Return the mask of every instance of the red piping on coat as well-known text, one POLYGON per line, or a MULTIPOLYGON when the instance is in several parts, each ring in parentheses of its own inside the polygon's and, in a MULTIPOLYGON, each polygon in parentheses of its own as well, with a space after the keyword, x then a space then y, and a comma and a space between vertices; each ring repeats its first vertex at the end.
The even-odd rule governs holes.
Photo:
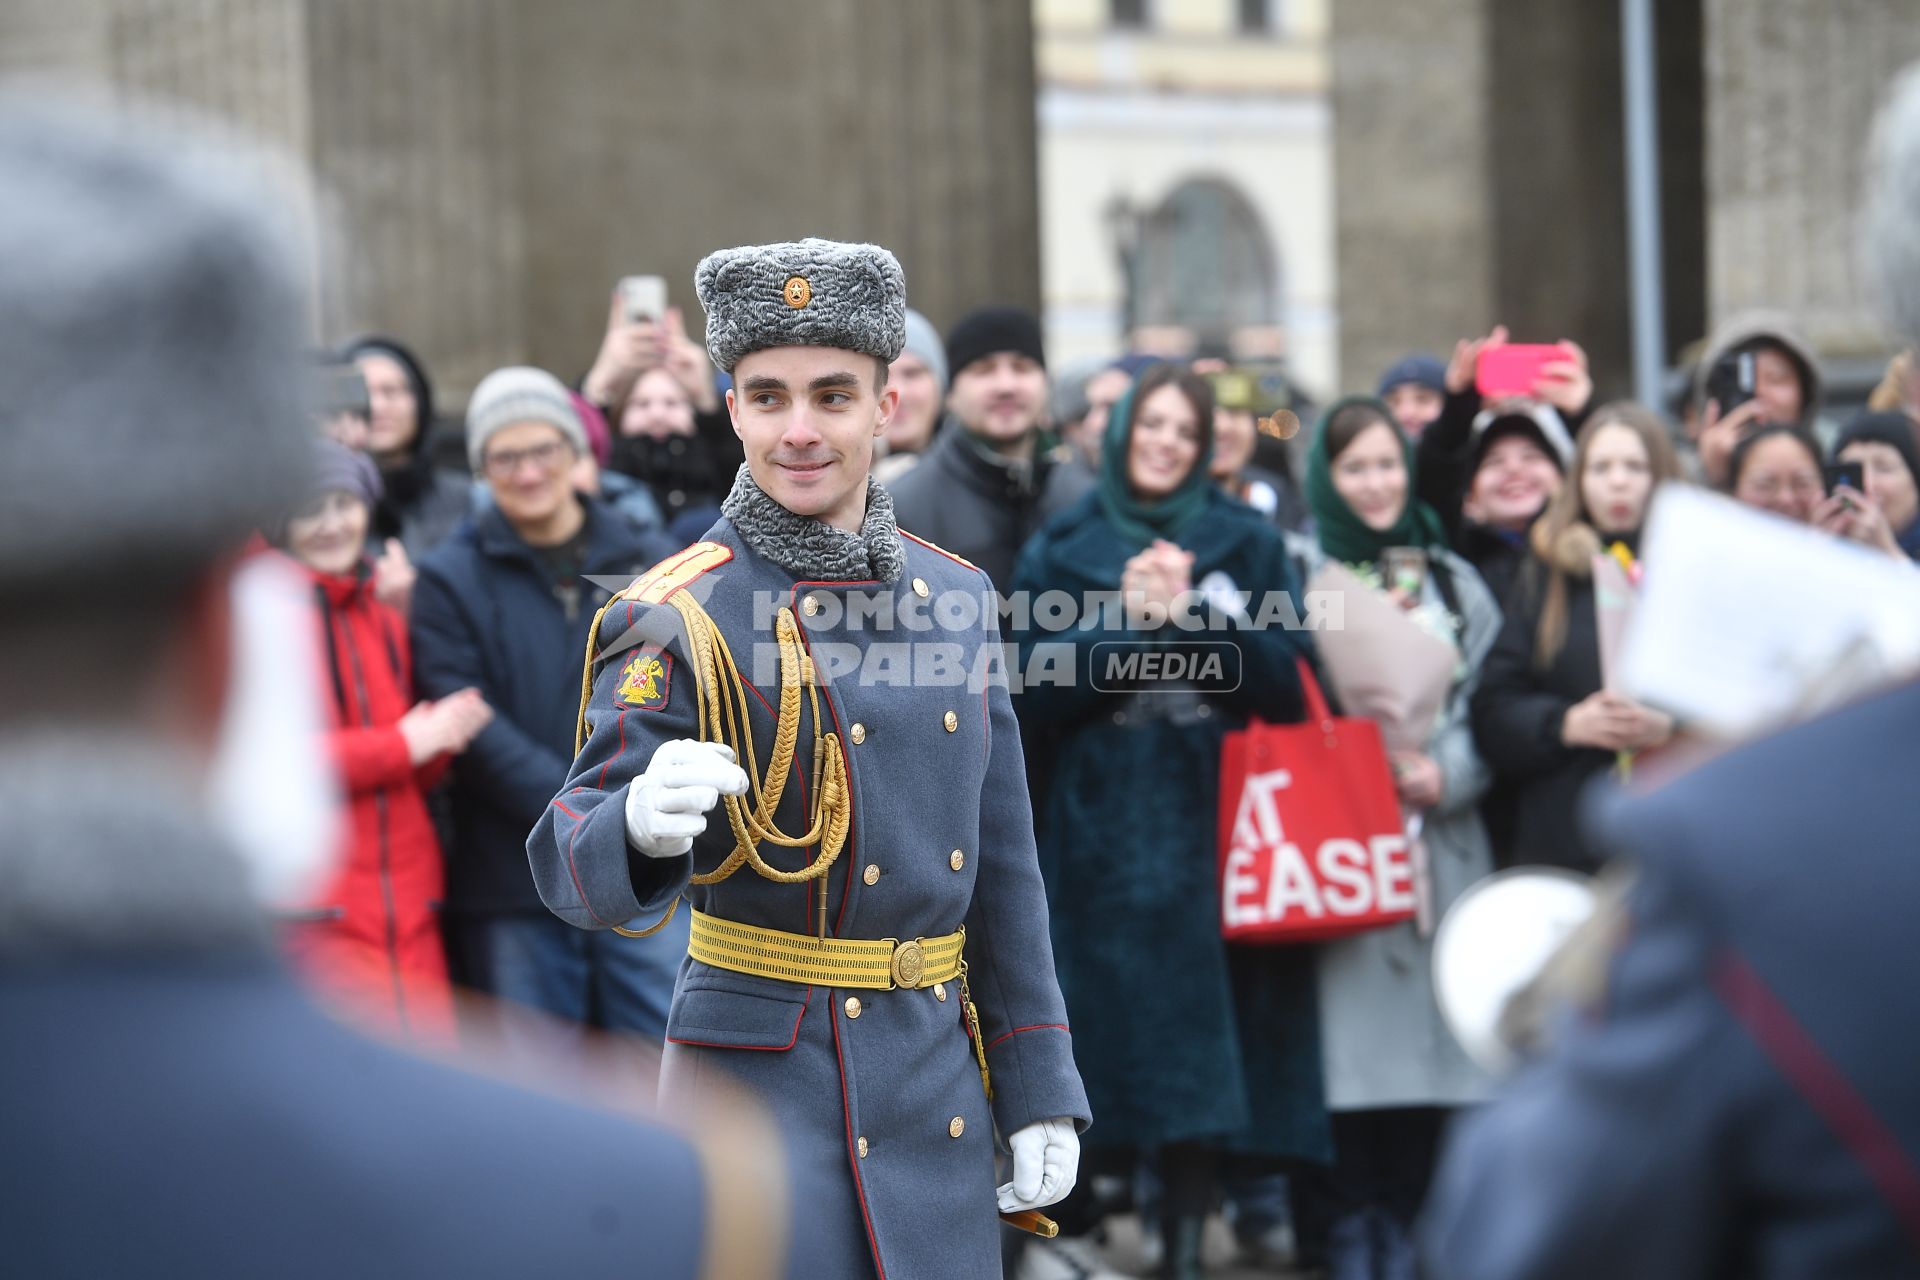
POLYGON ((1854 1156, 1896 1216, 1912 1244, 1920 1245, 1920 1175, 1897 1139, 1858 1090, 1745 959, 1730 950, 1722 953, 1714 967, 1712 982, 1728 1009, 1791 1085, 1805 1099, 1839 1141, 1854 1156))
POLYGON ((828 1016, 833 1029, 836 1054, 836 1062, 840 1077, 843 1102, 843 1116, 850 1167, 868 1238, 878 1280, 885 1280, 885 1272, 865 1195, 851 1120, 851 1113, 838 1019, 831 1016, 831 1007, 828 1016))
POLYGON ((1019 1027, 1002 1034, 986 1046, 989 1051, 1017 1034, 1037 1030, 1050 1029, 1070 1032, 1070 1028, 1065 1024, 1035 1024, 1037 1025, 1019 1027))

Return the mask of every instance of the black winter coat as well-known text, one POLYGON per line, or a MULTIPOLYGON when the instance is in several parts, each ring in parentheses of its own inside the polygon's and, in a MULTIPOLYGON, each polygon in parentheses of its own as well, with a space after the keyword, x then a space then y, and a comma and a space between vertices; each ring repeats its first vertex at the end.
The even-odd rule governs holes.
POLYGON ((1048 519, 1094 488, 1091 470, 1058 463, 1042 454, 1028 467, 990 457, 972 443, 959 423, 950 419, 929 446, 922 461, 888 486, 899 527, 968 560, 986 572, 998 592, 1009 592, 1019 551, 1048 519))
MULTIPOLYGON (((529 868, 525 843, 572 766, 585 644, 594 614, 613 593, 605 586, 582 580, 573 593, 557 589, 551 571, 494 506, 465 524, 420 566, 413 597, 411 623, 416 682, 423 696, 439 698, 469 686, 479 688, 496 717, 454 763, 452 796, 453 836, 447 852, 447 910, 545 912, 529 868)), ((625 582, 677 549, 658 532, 642 530, 598 501, 587 501, 586 576, 625 582)))
POLYGON ((1548 565, 1536 556, 1528 557, 1504 605, 1505 623, 1484 665, 1472 705, 1472 724, 1480 753, 1495 775, 1495 785, 1483 807, 1498 866, 1545 863, 1590 873, 1600 860, 1581 832, 1577 817, 1581 792, 1617 762, 1613 752, 1566 746, 1560 734, 1567 710, 1602 687, 1595 605, 1590 578, 1575 578, 1569 581, 1567 635, 1559 655, 1542 670, 1535 667, 1536 638, 1544 600, 1548 565))

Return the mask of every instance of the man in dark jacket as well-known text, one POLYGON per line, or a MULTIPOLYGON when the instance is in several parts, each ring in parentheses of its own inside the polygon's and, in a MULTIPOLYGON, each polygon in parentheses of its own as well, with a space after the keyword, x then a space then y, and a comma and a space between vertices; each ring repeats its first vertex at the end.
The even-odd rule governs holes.
POLYGON ((537 369, 496 370, 475 389, 468 411, 468 447, 473 469, 488 482, 494 501, 421 565, 411 617, 415 666, 422 695, 435 698, 465 687, 478 688, 497 715, 455 766, 446 904, 450 960, 455 980, 562 1018, 661 1038, 684 935, 640 942, 574 930, 547 914, 535 888, 525 853, 527 836, 564 780, 572 758, 581 659, 594 613, 611 594, 675 548, 658 534, 640 530, 612 509, 573 492, 568 473, 587 445, 578 415, 559 380, 537 369))
POLYGON ((296 852, 326 849, 326 825, 299 797, 326 795, 316 716, 299 595, 274 596, 269 562, 234 568, 246 536, 292 497, 306 452, 299 393, 302 302, 286 268, 307 253, 275 232, 254 184, 210 156, 230 153, 231 142, 141 136, 129 122, 96 121, 0 105, 0 325, 8 333, 0 427, 0 1086, 0 1231, 8 1273, 26 1276, 581 1276, 633 1270, 674 1277, 739 1274, 725 1256, 758 1224, 781 1217, 783 1192, 760 1177, 725 1186, 733 1153, 604 1111, 535 1095, 409 1056, 353 1033, 312 1006, 274 957, 272 928, 255 895, 315 866, 296 852))
POLYGON ((972 312, 956 325, 947 339, 949 418, 920 464, 889 486, 902 528, 945 547, 982 568, 999 591, 1008 590, 1018 552, 1042 523, 1093 487, 1090 472, 1055 462, 1039 449, 1048 404, 1048 382, 1039 323, 1030 313, 1011 307, 992 307, 972 312))

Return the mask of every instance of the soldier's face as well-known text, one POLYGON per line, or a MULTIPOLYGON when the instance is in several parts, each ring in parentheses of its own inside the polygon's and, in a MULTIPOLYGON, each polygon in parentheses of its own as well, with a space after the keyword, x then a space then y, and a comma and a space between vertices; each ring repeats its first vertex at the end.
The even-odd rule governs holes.
POLYGON ((875 358, 829 347, 783 347, 754 352, 738 361, 726 402, 753 479, 765 493, 789 510, 856 533, 865 515, 866 484, 876 438, 884 433, 898 408, 899 392, 892 386, 876 389, 880 368, 875 358))

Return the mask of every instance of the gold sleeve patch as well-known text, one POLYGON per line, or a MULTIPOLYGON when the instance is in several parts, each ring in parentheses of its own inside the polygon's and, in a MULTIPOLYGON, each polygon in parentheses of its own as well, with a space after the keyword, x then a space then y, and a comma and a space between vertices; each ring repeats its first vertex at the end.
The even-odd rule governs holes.
POLYGON ((622 671, 617 689, 618 698, 629 706, 642 710, 660 710, 665 708, 669 698, 672 659, 670 654, 663 652, 641 652, 632 658, 622 671))
POLYGON ((706 572, 730 560, 734 554, 729 547, 715 542, 698 542, 660 562, 638 578, 620 594, 619 599, 638 603, 655 604, 663 602, 674 593, 706 572))

